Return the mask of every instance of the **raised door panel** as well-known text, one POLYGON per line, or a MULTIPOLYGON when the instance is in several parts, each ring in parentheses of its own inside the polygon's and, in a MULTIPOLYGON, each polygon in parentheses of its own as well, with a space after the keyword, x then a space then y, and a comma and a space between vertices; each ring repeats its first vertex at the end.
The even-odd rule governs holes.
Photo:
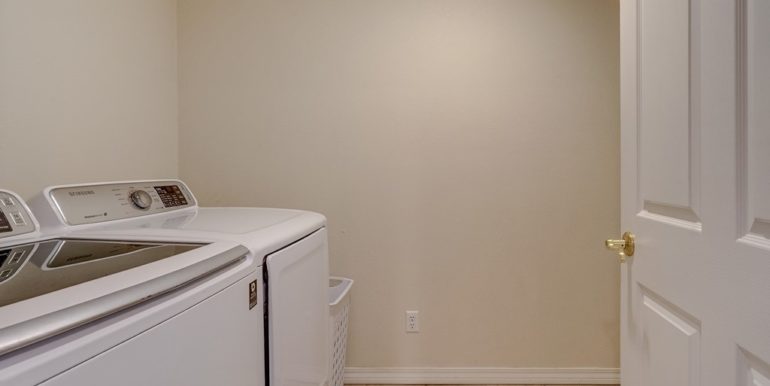
POLYGON ((692 18, 693 7, 689 0, 639 0, 638 4, 638 51, 637 55, 638 111, 639 203, 644 214, 651 214, 698 225, 699 185, 699 133, 694 112, 697 108, 695 73, 697 62, 693 60, 692 50, 693 32, 692 18))
POLYGON ((770 245, 770 189, 770 133, 770 109, 767 103, 770 99, 770 78, 766 75, 770 66, 770 0, 745 0, 742 15, 742 51, 741 60, 744 67, 742 73, 743 105, 740 129, 743 137, 742 161, 746 171, 744 175, 743 188, 744 218, 740 221, 743 235, 765 244, 770 245))
POLYGON ((701 330, 699 321, 657 295, 642 287, 641 293, 641 307, 640 329, 642 336, 641 359, 643 363, 644 385, 661 385, 694 386, 699 385, 701 330))
POLYGON ((738 355, 739 361, 738 372, 738 386, 770 386, 770 366, 752 354, 740 348, 738 355))

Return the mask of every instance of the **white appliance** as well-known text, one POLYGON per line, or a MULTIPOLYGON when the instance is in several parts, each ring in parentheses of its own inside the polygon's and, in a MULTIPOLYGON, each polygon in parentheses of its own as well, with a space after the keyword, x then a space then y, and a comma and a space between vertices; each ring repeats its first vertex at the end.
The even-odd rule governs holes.
POLYGON ((60 233, 41 232, 36 220, 19 196, 7 191, 0 191, 0 345, 0 385, 209 385, 213 384, 254 385, 263 382, 261 367, 252 364, 263 359, 262 332, 253 328, 262 323, 262 312, 249 310, 243 301, 251 282, 261 281, 261 274, 243 246, 231 241, 199 240, 192 242, 97 240, 67 237, 60 233))
MULTIPOLYGON (((156 180, 58 186, 45 189, 42 194, 31 201, 30 205, 45 229, 51 229, 70 238, 112 240, 172 241, 179 243, 222 242, 245 246, 248 250, 245 261, 259 276, 256 287, 250 289, 252 297, 251 312, 260 314, 262 319, 251 324, 251 332, 259 332, 263 338, 258 342, 251 338, 233 344, 247 353, 258 347, 265 355, 249 365, 250 371, 260 375, 266 384, 284 386, 303 385, 322 386, 328 380, 328 250, 325 218, 319 214, 298 210, 255 208, 201 208, 188 187, 179 180, 156 180)), ((231 318, 229 311, 211 315, 210 328, 214 340, 220 331, 220 323, 231 318)), ((239 290, 241 298, 236 307, 246 311, 247 292, 239 290)), ((215 384, 229 385, 234 383, 220 381, 215 384)))

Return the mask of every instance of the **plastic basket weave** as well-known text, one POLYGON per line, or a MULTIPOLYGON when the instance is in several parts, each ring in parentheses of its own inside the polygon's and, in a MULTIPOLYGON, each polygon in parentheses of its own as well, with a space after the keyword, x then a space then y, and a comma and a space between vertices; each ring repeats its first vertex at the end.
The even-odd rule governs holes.
POLYGON ((350 301, 349 291, 353 283, 352 279, 337 277, 331 277, 329 284, 330 326, 330 379, 329 386, 342 386, 344 382, 344 374, 346 355, 350 301))

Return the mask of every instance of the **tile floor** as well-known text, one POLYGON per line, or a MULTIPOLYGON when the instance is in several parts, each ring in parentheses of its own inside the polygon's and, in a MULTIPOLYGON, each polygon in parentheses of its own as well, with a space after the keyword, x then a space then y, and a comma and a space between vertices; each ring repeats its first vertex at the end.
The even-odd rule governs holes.
MULTIPOLYGON (((533 384, 526 385, 398 385, 401 386, 549 386, 551 385, 533 384)), ((394 386, 392 385, 385 385, 363 384, 347 384, 344 386, 394 386)), ((560 386, 620 386, 618 385, 588 385, 585 384, 581 385, 557 385, 560 386)))

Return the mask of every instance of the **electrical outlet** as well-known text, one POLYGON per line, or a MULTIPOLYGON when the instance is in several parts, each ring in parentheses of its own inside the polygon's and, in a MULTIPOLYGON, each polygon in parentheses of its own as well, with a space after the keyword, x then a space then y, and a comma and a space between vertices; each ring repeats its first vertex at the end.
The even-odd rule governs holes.
POLYGON ((415 332, 413 333, 419 332, 419 311, 406 311, 406 332, 415 332))

